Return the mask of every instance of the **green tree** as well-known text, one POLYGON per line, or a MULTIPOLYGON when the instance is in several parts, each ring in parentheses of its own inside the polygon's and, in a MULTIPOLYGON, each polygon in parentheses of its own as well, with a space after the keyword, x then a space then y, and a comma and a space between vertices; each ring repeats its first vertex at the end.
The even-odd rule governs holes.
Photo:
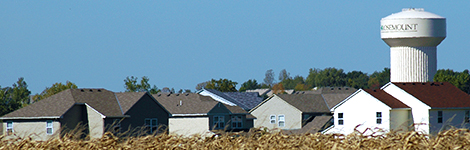
POLYGON ((314 69, 310 69, 310 72, 308 77, 307 78, 307 84, 312 85, 312 87, 320 87, 339 86, 346 86, 346 75, 343 71, 342 69, 330 68, 325 68, 324 70, 314 69))
POLYGON ((38 101, 44 99, 60 92, 69 89, 76 89, 78 88, 77 85, 69 81, 66 81, 66 84, 59 83, 55 83, 50 87, 46 87, 45 91, 44 89, 40 94, 37 94, 33 97, 34 101, 38 101))
POLYGON ((377 89, 381 87, 387 83, 390 82, 390 69, 388 68, 384 68, 384 70, 380 71, 381 72, 376 71, 372 74, 369 77, 369 79, 368 84, 369 88, 373 89, 377 89))
POLYGON ((154 85, 153 87, 148 83, 150 79, 146 76, 143 76, 139 84, 138 82, 138 78, 133 76, 129 77, 125 77, 127 78, 123 81, 125 82, 124 87, 126 88, 126 92, 148 92, 151 94, 155 94, 161 91, 154 85))
POLYGON ((244 82, 241 86, 239 90, 241 92, 245 92, 247 90, 252 90, 257 89, 261 87, 261 85, 257 83, 257 82, 254 78, 253 80, 251 79, 247 80, 249 81, 244 82))
POLYGON ((197 92, 198 91, 202 89, 202 88, 206 87, 206 85, 211 81, 207 81, 205 82, 204 82, 197 84, 195 88, 197 92))
POLYGON ((347 80, 347 86, 352 87, 357 89, 362 88, 364 89, 370 87, 368 86, 369 76, 367 74, 360 71, 350 71, 352 72, 348 72, 346 76, 347 80))
POLYGON ((470 77, 469 70, 465 70, 462 72, 460 72, 454 71, 450 69, 446 69, 446 70, 441 69, 437 71, 433 79, 435 83, 436 82, 448 82, 452 84, 461 90, 467 93, 470 93, 470 77))
POLYGON ((27 88, 27 85, 22 76, 21 78, 19 78, 17 82, 11 87, 0 88, 0 116, 4 115, 18 109, 23 107, 29 104, 29 97, 31 93, 27 88))
POLYGON ((211 79, 207 85, 204 87, 207 89, 215 89, 222 92, 236 92, 236 85, 239 83, 226 79, 218 79, 220 80, 211 79))

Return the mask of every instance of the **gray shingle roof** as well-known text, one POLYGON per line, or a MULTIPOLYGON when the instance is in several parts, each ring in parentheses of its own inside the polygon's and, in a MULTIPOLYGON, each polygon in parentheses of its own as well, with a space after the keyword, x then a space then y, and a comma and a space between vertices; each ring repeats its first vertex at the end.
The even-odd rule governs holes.
POLYGON ((298 109, 303 112, 320 112, 329 113, 330 111, 325 102, 321 94, 280 94, 276 96, 278 96, 285 101, 298 109))
POLYGON ((357 89, 349 87, 322 87, 316 90, 306 91, 300 91, 293 93, 296 94, 321 94, 330 109, 345 99, 352 94, 357 91, 357 89))
POLYGON ((207 114, 218 102, 214 100, 210 97, 208 96, 204 96, 194 93, 186 93, 182 94, 152 94, 153 97, 164 107, 172 114, 207 114))
POLYGON ((37 102, 20 109, 12 112, 1 117, 39 117, 62 116, 69 109, 75 104, 83 104, 85 103, 92 107, 97 111, 106 116, 121 116, 123 115, 115 96, 113 92, 103 89, 69 89, 59 93, 37 102))
POLYGON ((217 95, 229 101, 246 110, 249 110, 255 107, 264 100, 262 97, 259 97, 258 93, 254 92, 221 92, 217 90, 213 89, 203 89, 205 90, 212 93, 217 95))
POLYGON ((145 92, 124 92, 122 93, 115 93, 121 105, 121 107, 124 113, 125 113, 139 100, 147 93, 145 92))
POLYGON ((290 134, 299 134, 312 133, 316 133, 323 130, 327 128, 327 126, 324 126, 328 124, 330 120, 333 116, 317 116, 310 122, 309 122, 302 127, 301 129, 291 130, 283 130, 283 133, 290 134))

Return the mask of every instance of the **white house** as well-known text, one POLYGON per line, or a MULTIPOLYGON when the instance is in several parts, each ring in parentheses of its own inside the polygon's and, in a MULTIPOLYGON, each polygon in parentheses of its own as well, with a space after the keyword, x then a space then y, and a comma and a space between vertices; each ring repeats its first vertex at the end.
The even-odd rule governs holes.
POLYGON ((334 113, 334 126, 324 131, 324 133, 342 133, 347 134, 353 132, 355 127, 360 125, 357 129, 362 132, 367 128, 373 129, 378 128, 386 130, 407 130, 407 125, 415 130, 427 134, 435 134, 442 130, 452 126, 460 128, 469 128, 470 108, 470 96, 451 84, 446 82, 400 83, 390 82, 382 87, 380 90, 359 90, 331 109, 334 113))
MULTIPOLYGON (((409 119, 411 108, 406 105, 384 91, 382 90, 366 90, 360 89, 344 100, 332 108, 331 111, 334 112, 334 126, 329 128, 325 133, 337 133, 348 134, 353 133, 355 129, 361 132, 366 131, 367 128, 374 129, 380 128, 386 131, 395 130, 407 130, 410 125, 409 119)), ((369 134, 372 132, 367 132, 365 133, 369 134)))

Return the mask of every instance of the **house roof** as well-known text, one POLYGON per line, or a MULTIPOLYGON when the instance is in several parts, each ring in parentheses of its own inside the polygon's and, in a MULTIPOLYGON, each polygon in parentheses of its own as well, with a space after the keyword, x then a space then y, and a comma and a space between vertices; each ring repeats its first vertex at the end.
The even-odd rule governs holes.
POLYGON ((301 129, 291 130, 284 130, 281 132, 288 134, 299 134, 312 133, 316 133, 325 129, 328 126, 326 126, 332 118, 334 116, 317 116, 310 122, 309 122, 302 127, 301 129))
POLYGON ((115 93, 117 98, 119 101, 121 105, 121 107, 124 113, 125 113, 130 110, 130 109, 133 105, 137 103, 137 101, 141 99, 146 93, 147 92, 122 92, 118 93, 115 93))
POLYGON ((207 114, 218 102, 214 100, 211 97, 207 96, 203 96, 195 93, 186 93, 182 94, 152 94, 153 97, 164 107, 172 114, 207 114))
POLYGON ((453 108, 470 107, 470 95, 462 91, 455 86, 447 82, 437 82, 415 83, 401 83, 395 82, 391 84, 393 84, 415 97, 427 105, 433 108, 453 108))
POLYGON ((255 107, 264 100, 262 99, 264 98, 259 97, 258 93, 252 92, 221 92, 217 90, 213 89, 203 89, 220 97, 235 104, 240 107, 246 110, 249 110, 255 107))
POLYGON ((368 89, 364 89, 364 91, 368 93, 377 99, 381 101, 388 106, 392 108, 411 108, 394 97, 382 90, 376 90, 368 89))
POLYGON ((254 92, 259 94, 257 95, 266 95, 269 91, 270 93, 271 89, 256 89, 252 90, 247 90, 244 92, 254 92))
POLYGON ((320 94, 324 97, 323 98, 327 104, 328 108, 330 109, 345 99, 356 91, 357 91, 357 89, 349 87, 322 87, 320 88, 308 91, 300 91, 293 93, 296 94, 320 94))
POLYGON ((122 116, 123 114, 121 108, 120 108, 115 95, 113 92, 103 89, 68 89, 44 99, 22 108, 5 115, 1 118, 30 117, 53 117, 51 116, 59 117, 66 113, 74 104, 83 104, 85 103, 92 107, 103 115, 108 116, 122 116))
POLYGON ((279 97, 291 105, 303 112, 330 112, 321 94, 278 94, 277 96, 279 97))

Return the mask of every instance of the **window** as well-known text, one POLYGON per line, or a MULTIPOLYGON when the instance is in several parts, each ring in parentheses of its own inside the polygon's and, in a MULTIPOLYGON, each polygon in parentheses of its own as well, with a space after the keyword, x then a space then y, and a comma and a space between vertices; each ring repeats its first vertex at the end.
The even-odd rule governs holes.
POLYGON ((283 115, 279 115, 278 118, 278 126, 280 127, 284 127, 285 125, 285 116, 283 115))
POLYGON ((443 116, 442 111, 438 111, 437 123, 442 123, 443 119, 443 116))
POLYGON ((147 118, 145 119, 145 123, 144 125, 147 130, 151 132, 149 133, 152 133, 157 130, 158 126, 158 119, 156 118, 147 118))
POLYGON ((465 116, 464 120, 467 124, 468 123, 470 122, 470 111, 468 110, 466 111, 465 112, 465 116))
POLYGON ((270 118, 270 122, 271 124, 275 124, 276 122, 276 116, 275 115, 271 115, 270 118))
POLYGON ((232 126, 232 128, 242 128, 242 116, 232 116, 231 120, 232 126))
POLYGON ((380 112, 376 112, 376 122, 377 124, 381 124, 382 122, 382 113, 380 112))
POLYGON ((224 116, 214 116, 214 125, 215 129, 224 129, 225 127, 225 120, 224 116))
POLYGON ((338 125, 343 125, 344 123, 343 117, 343 113, 338 113, 338 125))
POLYGON ((13 122, 11 121, 7 121, 7 125, 6 129, 7 131, 7 135, 12 135, 13 133, 13 122))
POLYGON ((51 135, 52 135, 53 131, 53 124, 52 120, 47 120, 46 123, 46 134, 51 135))

